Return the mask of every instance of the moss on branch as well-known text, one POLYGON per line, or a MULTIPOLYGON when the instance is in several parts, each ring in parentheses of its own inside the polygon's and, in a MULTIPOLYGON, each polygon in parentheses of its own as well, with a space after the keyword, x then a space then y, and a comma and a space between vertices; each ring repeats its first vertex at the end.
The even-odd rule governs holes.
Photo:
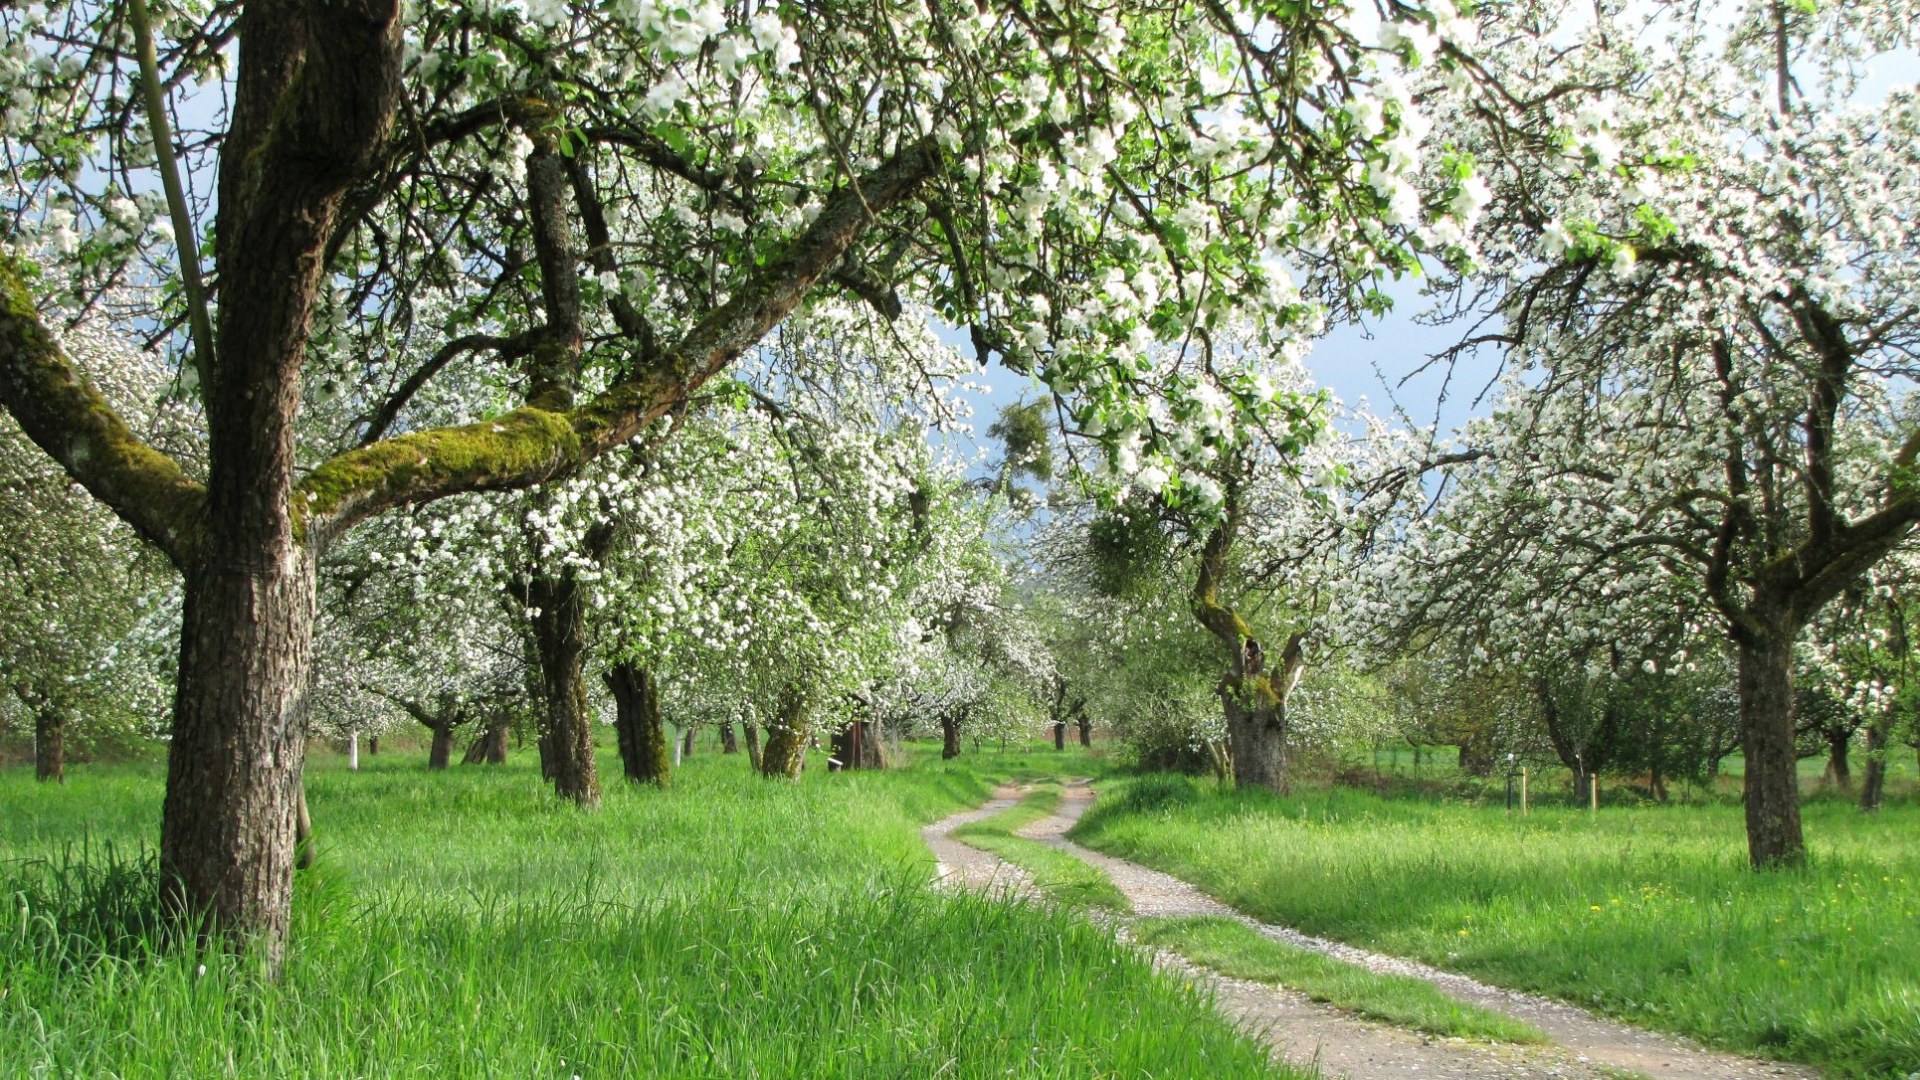
POLYGON ((463 491, 514 488, 557 476, 577 466, 585 457, 585 444, 570 414, 527 406, 488 421, 397 436, 335 457, 309 473, 296 488, 292 510, 296 532, 304 541, 310 523, 349 523, 388 507, 463 491))
POLYGON ((26 268, 17 258, 0 252, 0 397, 27 435, 72 476, 178 564, 184 566, 204 531, 205 492, 175 461, 135 436, 107 401, 72 364, 53 334, 43 324, 27 282, 26 268))

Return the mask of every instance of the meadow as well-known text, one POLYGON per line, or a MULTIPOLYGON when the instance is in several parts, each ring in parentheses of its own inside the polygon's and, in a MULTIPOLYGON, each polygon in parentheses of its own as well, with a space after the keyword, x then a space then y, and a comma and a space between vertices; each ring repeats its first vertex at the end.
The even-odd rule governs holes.
POLYGON ((64 786, 35 784, 27 770, 0 771, 0 1059, 8 1075, 158 1077, 385 1076, 686 1077, 1034 1076, 1285 1077, 1256 1042, 1231 1030, 1201 998, 1095 928, 1035 906, 933 891, 920 825, 986 799, 994 783, 1058 765, 1053 752, 974 755, 962 763, 919 762, 900 771, 830 775, 814 769, 798 784, 749 776, 743 756, 696 755, 667 791, 631 789, 612 777, 600 812, 584 815, 552 798, 530 761, 429 773, 416 755, 380 754, 355 773, 323 754, 308 772, 321 860, 298 880, 293 938, 282 978, 269 981, 250 957, 149 951, 139 939, 102 950, 100 930, 83 928, 90 907, 109 925, 142 907, 142 845, 155 833, 163 772, 154 766, 79 766, 64 786))
POLYGON ((1523 817, 1494 802, 1393 798, 1338 787, 1282 798, 1176 777, 1143 777, 1111 785, 1072 834, 1080 843, 1175 874, 1256 918, 1473 974, 1500 985, 1546 993, 1651 1027, 1687 1034, 1726 1048, 1813 1063, 1841 1077, 1905 1077, 1920 1064, 1920 806, 1906 795, 1869 817, 1839 799, 1813 799, 1803 808, 1812 858, 1804 870, 1757 873, 1747 869, 1740 807, 1726 803, 1577 810, 1544 806, 1523 817))

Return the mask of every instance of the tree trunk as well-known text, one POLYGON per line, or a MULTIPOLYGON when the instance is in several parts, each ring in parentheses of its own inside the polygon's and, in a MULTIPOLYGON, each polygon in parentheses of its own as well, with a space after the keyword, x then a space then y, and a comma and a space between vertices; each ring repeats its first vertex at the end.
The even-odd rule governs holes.
POLYGON ((369 756, 377 756, 379 749, 379 737, 377 736, 370 736, 368 740, 367 751, 369 756))
POLYGON ((1800 865, 1805 857, 1796 769, 1795 734, 1791 712, 1792 700, 1791 674, 1793 631, 1777 625, 1763 635, 1740 641, 1737 648, 1739 699, 1746 778, 1745 803, 1750 859, 1755 868, 1800 865))
POLYGON ((1852 780, 1849 757, 1852 731, 1843 727, 1835 727, 1827 729, 1826 736, 1828 744, 1829 758, 1825 773, 1826 779, 1842 791, 1851 790, 1852 780))
POLYGON ((1091 730, 1092 724, 1090 718, 1083 716, 1078 720, 1079 742, 1084 747, 1091 748, 1091 730))
POLYGON ((657 686, 647 667, 629 661, 612 665, 602 677, 611 692, 615 703, 615 728, 624 775, 629 782, 665 785, 670 779, 668 742, 661 720, 657 686))
POLYGON ((1064 751, 1066 743, 1066 729, 1067 725, 1063 722, 1056 722, 1053 726, 1053 730, 1054 744, 1056 751, 1064 751))
POLYGON ((64 712, 50 705, 43 705, 35 713, 35 775, 37 780, 64 783, 64 738, 66 721, 64 712))
POLYGON ((552 778, 557 793, 587 810, 598 806, 600 796, 592 738, 590 711, 584 677, 584 663, 587 650, 585 589, 571 572, 537 575, 528 586, 528 604, 537 611, 531 620, 541 668, 546 748, 551 756, 552 778))
POLYGON ((503 765, 506 761, 511 714, 506 708, 492 710, 483 730, 472 743, 463 758, 463 764, 503 765))
POLYGON ((356 772, 359 768, 359 735, 357 730, 349 731, 348 745, 349 769, 356 772))
POLYGON ((736 754, 740 752, 733 722, 729 721, 721 724, 719 731, 723 754, 736 754))
POLYGON ((540 702, 541 712, 538 722, 538 732, 535 742, 540 765, 542 779, 551 782, 557 775, 557 757, 553 748, 553 735, 549 729, 545 709, 545 690, 542 688, 540 702))
POLYGON ((960 756, 961 750, 959 731, 959 724, 956 718, 949 717, 941 720, 943 742, 942 755, 942 760, 950 760, 960 756))
POLYGON ((429 728, 432 732, 428 765, 429 770, 445 770, 450 764, 453 739, 454 724, 443 717, 440 723, 429 728))
POLYGON ((790 684, 781 692, 777 722, 769 726, 766 744, 762 754, 761 771, 764 776, 796 778, 801 774, 809 731, 810 705, 804 689, 790 684))
MULTIPOLYGON (((218 933, 233 941, 256 935, 275 964, 283 951, 290 910, 299 782, 305 753, 305 714, 315 597, 315 560, 285 533, 253 547, 241 542, 248 530, 215 528, 185 579, 182 639, 161 831, 160 861, 164 906, 206 934, 218 933)), ((227 515, 217 506, 209 508, 217 523, 227 515)))
POLYGON ((697 725, 689 724, 683 734, 683 744, 681 750, 683 759, 691 756, 695 748, 697 732, 697 725))
POLYGON ((1284 794, 1286 790, 1284 705, 1272 696, 1270 688, 1261 680, 1253 689, 1250 702, 1235 701, 1231 691, 1227 692, 1225 710, 1228 729, 1231 765, 1235 786, 1243 789, 1257 787, 1284 794))
POLYGON ((1477 733, 1473 736, 1462 740, 1458 744, 1458 759, 1461 770, 1467 775, 1482 778, 1491 777, 1494 767, 1495 751, 1491 733, 1477 733))
POLYGON ((1886 771, 1886 752, 1888 741, 1888 731, 1893 721, 1893 709, 1886 709, 1866 729, 1866 759, 1859 799, 1859 808, 1864 812, 1871 812, 1880 808, 1883 802, 1886 771))
POLYGON ((760 738, 760 729, 758 725, 749 721, 743 721, 743 725, 747 753, 751 768, 757 772, 761 770, 763 757, 760 738))

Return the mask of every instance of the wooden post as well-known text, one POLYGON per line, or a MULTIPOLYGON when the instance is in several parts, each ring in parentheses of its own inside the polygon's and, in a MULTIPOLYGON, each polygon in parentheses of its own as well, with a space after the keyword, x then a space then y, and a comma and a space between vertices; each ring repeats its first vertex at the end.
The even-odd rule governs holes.
POLYGON ((1523 816, 1528 813, 1528 773, 1526 767, 1522 767, 1520 775, 1520 808, 1523 816))
POLYGON ((1598 806, 1598 781, 1597 774, 1590 775, 1590 808, 1592 813, 1597 814, 1598 806))

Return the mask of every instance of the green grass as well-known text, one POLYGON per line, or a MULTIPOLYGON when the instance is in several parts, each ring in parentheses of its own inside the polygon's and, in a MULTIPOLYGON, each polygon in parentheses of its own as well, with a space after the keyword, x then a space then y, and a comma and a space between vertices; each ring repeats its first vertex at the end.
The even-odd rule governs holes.
POLYGON ((1804 870, 1758 873, 1747 870, 1741 810, 1721 805, 1605 809, 1598 815, 1544 807, 1522 818, 1492 807, 1422 800, 1390 800, 1351 790, 1309 791, 1292 798, 1225 792, 1181 778, 1148 777, 1111 788, 1073 833, 1082 843, 1171 872, 1256 918, 1471 973, 1501 985, 1551 994, 1650 1026, 1689 1034, 1726 1048, 1818 1064, 1836 1076, 1903 1077, 1920 1066, 1920 808, 1906 801, 1865 817, 1844 803, 1814 799, 1803 808, 1812 858, 1804 870))
POLYGON ((156 831, 162 773, 152 767, 74 768, 65 787, 38 785, 21 769, 0 773, 0 1056, 8 1075, 155 1077, 401 1076, 512 1077, 1280 1076, 1260 1044, 1232 1030, 1203 1000, 1094 927, 1035 906, 933 891, 920 826, 986 798, 993 782, 1074 758, 1049 751, 924 764, 893 773, 810 774, 798 785, 748 776, 741 758, 699 754, 666 792, 628 788, 604 760, 605 806, 585 815, 548 796, 527 754, 508 767, 425 772, 416 756, 379 755, 354 774, 323 756, 308 776, 323 865, 298 881, 294 933, 282 979, 268 983, 247 957, 125 951, 126 959, 84 948, 57 923, 62 913, 118 926, 127 874, 59 877, 64 851, 104 866, 103 842, 132 854, 156 831))
POLYGON ((1533 1027, 1508 1016, 1451 999, 1426 981, 1409 976, 1376 973, 1322 954, 1275 940, 1236 920, 1219 916, 1147 919, 1135 924, 1134 935, 1141 943, 1178 952, 1195 963, 1229 976, 1280 985, 1359 1015, 1439 1036, 1521 1043, 1546 1043, 1546 1037, 1533 1027))
POLYGON ((1073 908, 1096 908, 1124 914, 1132 910, 1129 901, 1102 871, 1067 853, 1034 840, 1015 835, 1015 831, 1052 814, 1062 794, 1058 784, 1045 784, 1032 789, 1014 806, 988 818, 959 827, 951 835, 969 845, 994 854, 1026 870, 1041 894, 1054 902, 1073 908))

